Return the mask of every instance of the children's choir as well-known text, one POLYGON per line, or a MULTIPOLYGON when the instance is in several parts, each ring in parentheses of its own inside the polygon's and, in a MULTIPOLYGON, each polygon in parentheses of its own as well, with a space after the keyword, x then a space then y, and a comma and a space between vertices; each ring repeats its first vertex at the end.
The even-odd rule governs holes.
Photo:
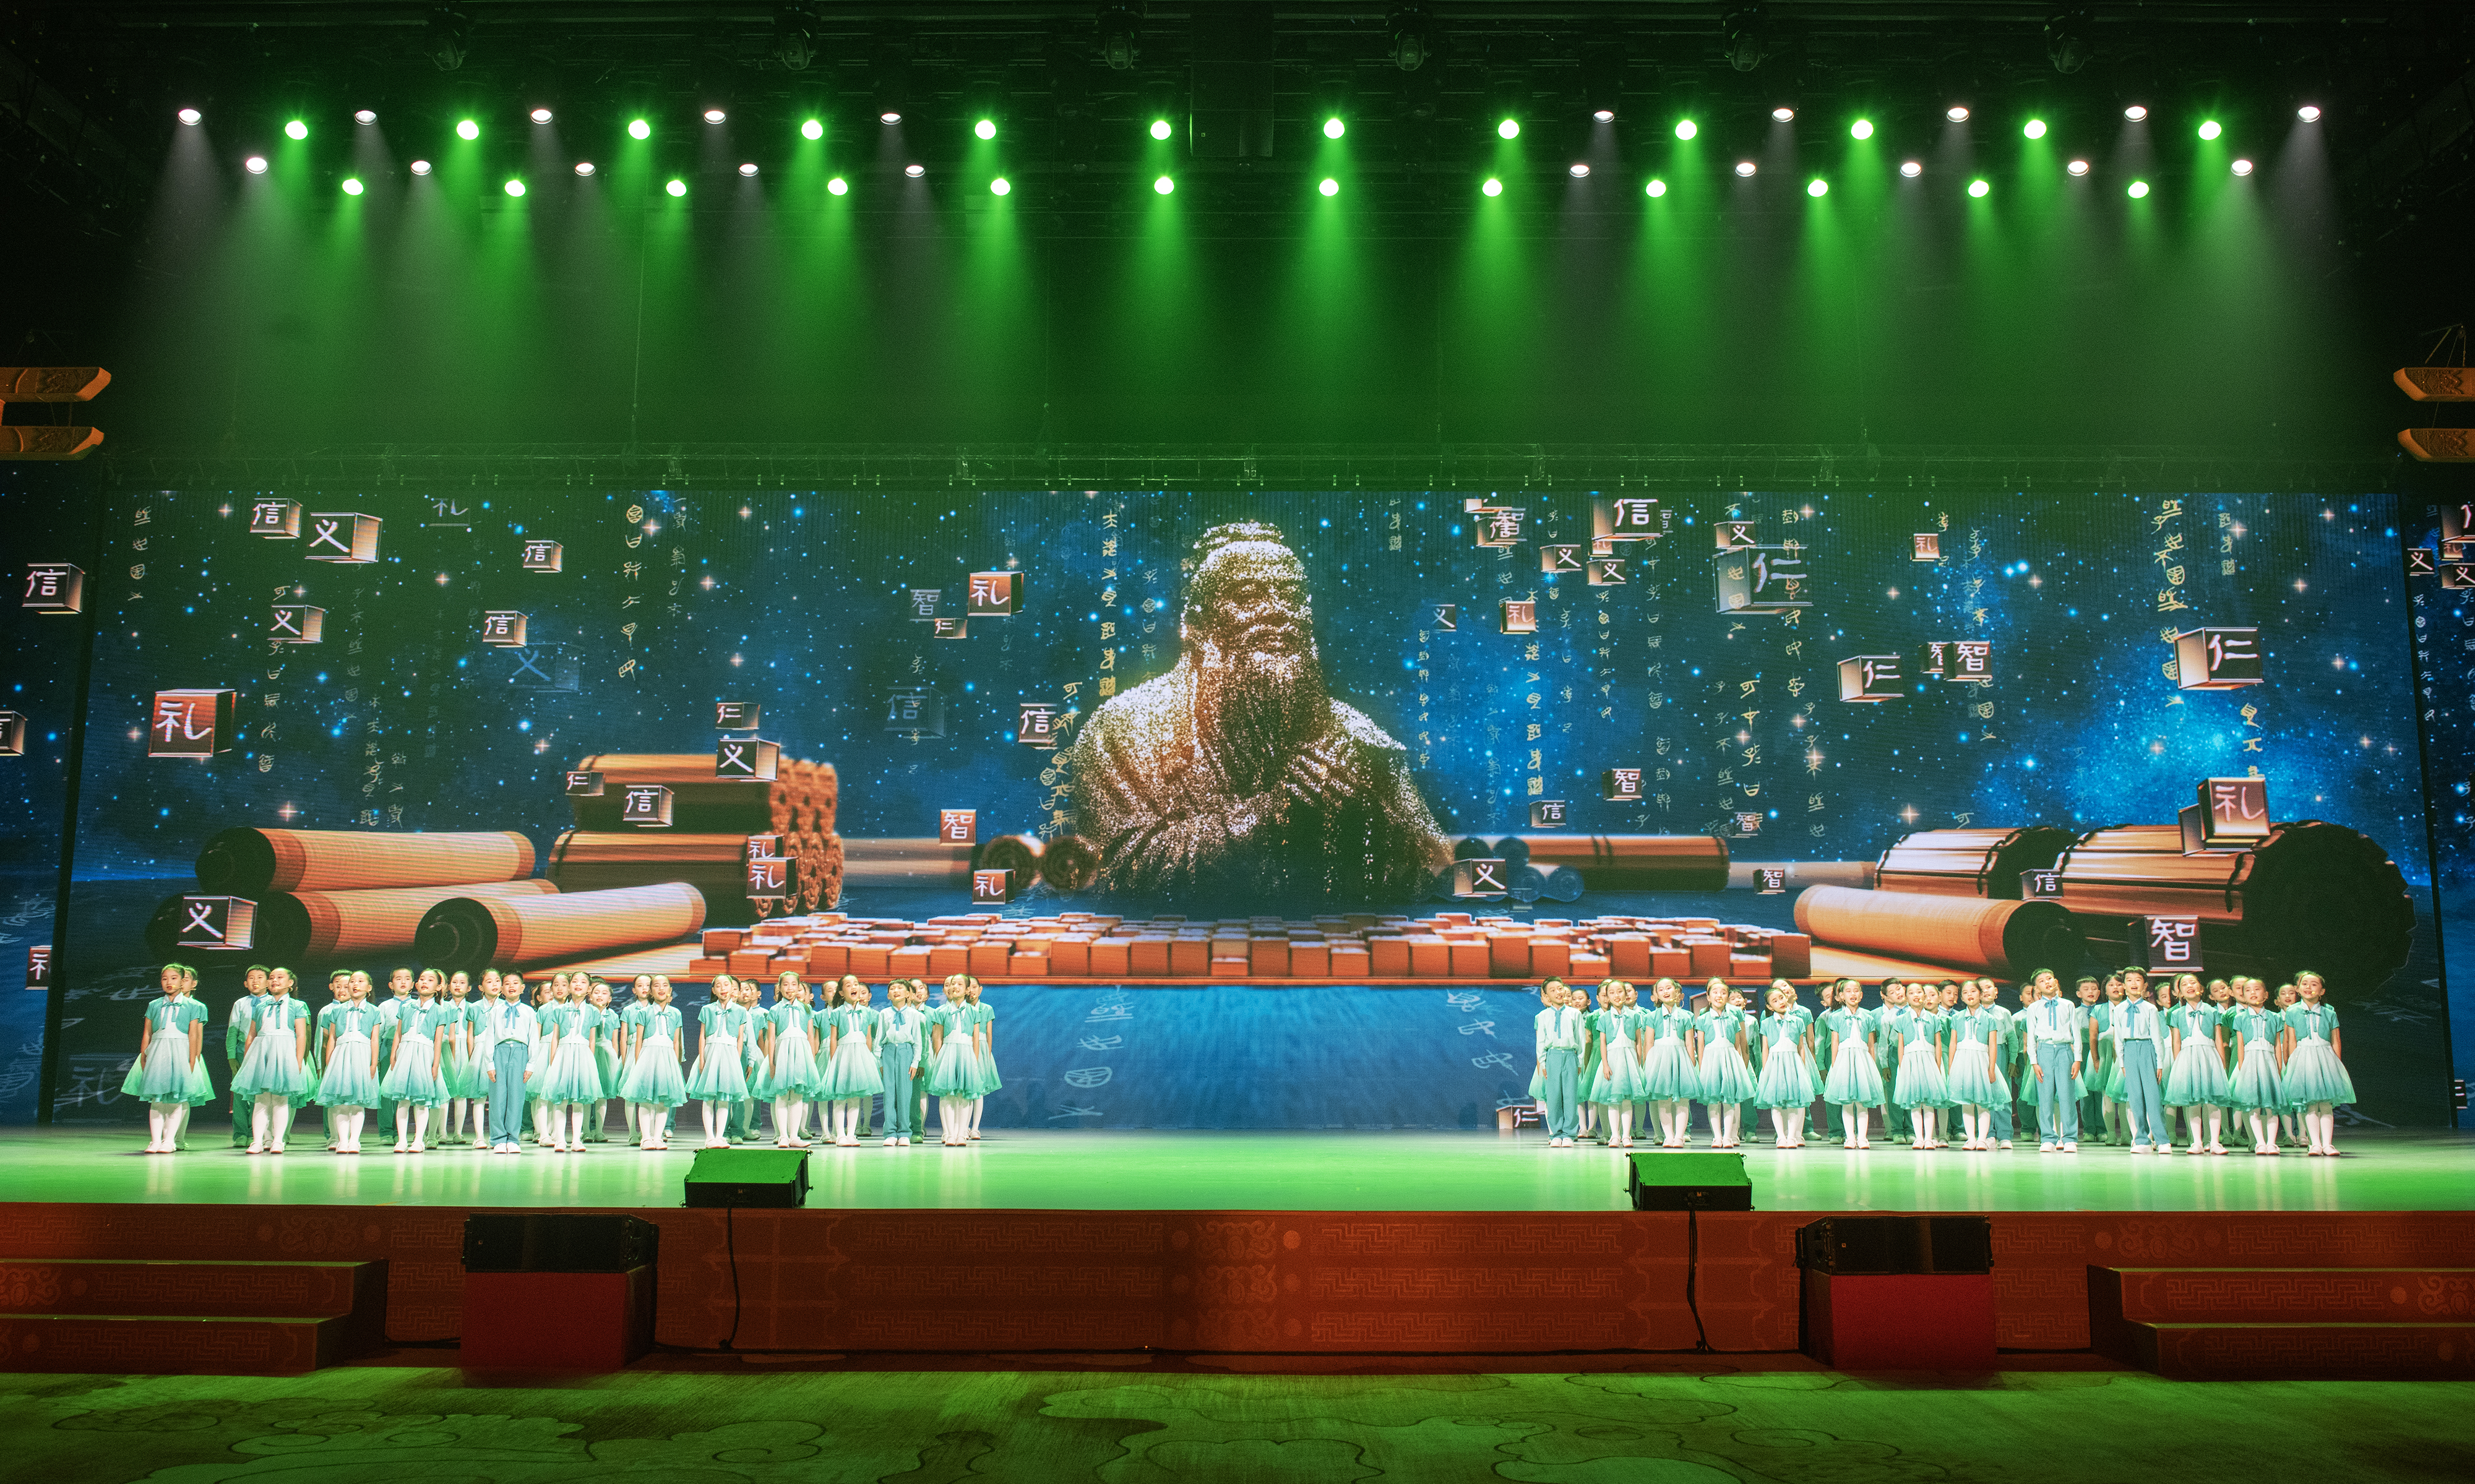
POLYGON ((2056 975, 2041 969, 2020 987, 2018 1010, 2001 1005, 1997 981, 1884 982, 1873 1006, 1852 978, 1825 987, 1817 1015, 1786 980, 1772 982, 1756 1019, 1743 990, 1713 978, 1692 1010, 1675 981, 1657 980, 1646 1010, 1633 984, 1608 979, 1591 995, 1553 977, 1541 985, 1532 1097, 1556 1149, 1590 1141, 1630 1150, 1637 1134, 1662 1148, 1690 1148, 1696 1103, 1713 1149, 1740 1148, 1746 1109, 1767 1109, 1775 1149, 1802 1149, 1809 1116, 1837 1131, 1844 1150, 1871 1150, 1875 1136, 1924 1150, 2013 1150, 2016 1135, 2034 1136, 2040 1153, 2077 1154, 2081 1133, 2140 1155, 2225 1156, 2224 1122, 2234 1113, 2257 1156, 2274 1156, 2292 1137, 2313 1156, 2336 1157, 2336 1108, 2356 1099, 2322 976, 2305 971, 2273 995, 2264 981, 2240 977, 2206 985, 2194 974, 2156 980, 2137 968, 2080 979, 2067 997, 2056 975), (2176 1114, 2188 1143, 2176 1147, 2176 1114))
MULTIPOLYGON (((637 975, 621 1004, 611 985, 585 973, 561 972, 529 985, 519 972, 491 968, 479 976, 399 967, 388 976, 388 997, 374 1004, 368 972, 335 970, 326 1005, 307 1005, 290 968, 251 966, 228 1018, 224 1046, 233 1107, 233 1143, 252 1156, 285 1154, 297 1110, 310 1104, 323 1109, 327 1150, 356 1156, 373 1109, 401 1156, 453 1146, 517 1156, 527 1139, 546 1152, 578 1155, 609 1140, 609 1106, 621 1104, 627 1141, 646 1151, 667 1151, 677 1108, 696 1101, 705 1149, 764 1140, 781 1148, 857 1147, 868 1136, 904 1148, 926 1127, 926 1100, 937 1097, 943 1145, 963 1148, 979 1139, 984 1099, 1001 1086, 993 1048, 995 1014, 969 975, 948 976, 937 1005, 923 980, 894 982, 880 1010, 856 977, 813 989, 793 972, 780 975, 769 1007, 758 985, 719 974, 696 1014, 693 1043, 666 976, 637 975), (771 1129, 759 1139, 758 1106, 771 1109, 771 1129), (820 1140, 809 1137, 811 1108, 821 1126, 820 1140)), ((203 1055, 212 1010, 198 997, 195 968, 166 963, 121 1090, 148 1106, 147 1155, 182 1152, 190 1109, 218 1096, 203 1055)))

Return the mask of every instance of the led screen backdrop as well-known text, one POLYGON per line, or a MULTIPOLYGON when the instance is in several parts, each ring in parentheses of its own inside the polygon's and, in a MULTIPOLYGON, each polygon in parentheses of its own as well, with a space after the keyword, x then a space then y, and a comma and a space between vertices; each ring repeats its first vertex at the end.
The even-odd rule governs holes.
MULTIPOLYGON (((2446 1061, 2398 519, 2386 500, 2214 495, 2043 498, 1915 491, 1777 495, 1313 493, 601 491, 493 489, 446 494, 149 492, 107 512, 111 572, 87 584, 97 611, 56 1111, 106 1118, 160 949, 179 941, 221 1000, 271 940, 350 944, 427 920, 437 901, 405 899, 395 930, 321 900, 320 886, 526 901, 470 920, 463 942, 566 944, 605 964, 719 962, 697 931, 748 922, 747 838, 779 859, 788 912, 812 881, 850 915, 926 920, 974 911, 968 861, 1010 834, 1090 852, 1076 893, 1017 874, 990 912, 1304 922, 1341 913, 1686 914, 1794 932, 1792 897, 1750 890, 1767 862, 1823 880, 1919 831, 2169 827, 2222 782, 2213 830, 2309 818, 2358 833, 2395 868, 2412 907, 2360 962, 2285 963, 2346 978, 2348 1052, 2379 1122, 2444 1122, 2446 1061), (1738 880, 1676 894, 1593 887, 1573 902, 1425 901, 1464 839, 1572 834, 1724 839, 1738 880), (539 902, 660 878, 693 886, 555 925, 539 902), (350 859, 291 858, 257 831, 362 832, 350 859), (771 800, 752 820, 713 800, 717 769, 771 800), (246 929, 260 952, 209 946, 246 929)), ((1017 1028, 992 1124, 1463 1125, 1522 1095, 1528 1019, 1509 991, 1341 987, 1323 994, 1265 994, 1236 984, 1132 1005, 1168 1036, 1095 1083, 1090 985, 991 989, 1017 1028), (1346 1097, 1259 1094, 1262 1080, 1304 1064, 1381 1067, 1346 1097)), ((397 947, 305 956, 304 971, 416 961, 397 947)))

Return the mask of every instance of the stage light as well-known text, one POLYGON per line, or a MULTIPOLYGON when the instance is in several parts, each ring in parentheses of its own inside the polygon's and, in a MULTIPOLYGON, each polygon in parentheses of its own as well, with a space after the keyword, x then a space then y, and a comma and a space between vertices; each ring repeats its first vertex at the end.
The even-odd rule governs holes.
POLYGON ((2150 188, 2147 182, 2141 181, 2134 181, 2127 186, 2127 193, 2131 198, 2136 200, 2144 199, 2148 196, 2150 188))
POLYGON ((1613 109, 1602 108, 1593 110, 1592 116, 1596 121, 1604 123, 1612 121, 1616 115, 1613 109))
POLYGON ((356 110, 354 116, 357 124, 372 125, 377 121, 377 113, 373 110, 365 109, 356 110))
POLYGON ((529 116, 531 121, 538 125, 544 125, 551 122, 553 115, 551 109, 546 107, 538 107, 530 109, 529 116))
POLYGON ((305 121, 294 119, 284 125, 283 132, 287 137, 297 141, 306 139, 308 133, 308 129, 305 121))
POLYGON ((1520 125, 1516 119, 1507 118, 1499 123, 1496 132, 1501 139, 1509 140, 1517 137, 1521 131, 1520 125))
POLYGON ((904 167, 904 172, 907 177, 915 180, 924 177, 925 171, 924 165, 916 162, 908 164, 904 167))
POLYGON ((1339 183, 1336 179, 1325 178, 1319 183, 1317 188, 1320 194, 1328 198, 1336 196, 1339 189, 1339 183))
POLYGON ((194 108, 182 108, 176 115, 182 125, 194 127, 202 122, 203 115, 200 110, 194 108))
POLYGON ((1688 141, 1694 139, 1698 134, 1698 127, 1692 119, 1687 118, 1679 121, 1675 128, 1675 134, 1678 139, 1688 141))
POLYGON ((1775 122, 1783 123, 1793 121, 1796 115, 1795 109, 1785 106, 1777 106, 1771 110, 1771 115, 1775 122))
POLYGON ((2304 122, 2317 122, 2322 116, 2322 110, 2317 105, 2306 104, 2297 109, 2297 117, 2304 122))
POLYGON ((687 183, 682 180, 674 178, 667 182, 665 189, 668 194, 674 198, 683 198, 687 193, 687 183))
POLYGON ((2198 128, 2198 136, 2206 142, 2218 138, 2223 132, 2219 122, 2213 120, 2206 120, 2198 128))
POLYGON ((1170 176, 1162 175, 1153 182, 1152 186, 1156 193, 1164 196, 1172 193, 1175 188, 1175 182, 1170 176))
POLYGON ((1322 134, 1329 139, 1338 139, 1344 136, 1346 133, 1345 121, 1336 115, 1326 119, 1322 127, 1322 134))
POLYGON ((506 195, 512 198, 520 198, 526 194, 526 188, 522 180, 510 179, 505 183, 503 188, 506 195))
POLYGON ((410 171, 414 176, 426 177, 431 173, 431 163, 425 159, 416 159, 409 164, 410 171))
POLYGON ((244 162, 245 169, 253 174, 264 174, 268 169, 268 162, 263 157, 252 156, 246 158, 244 162))
POLYGON ((1174 128, 1168 119, 1163 118, 1152 121, 1147 132, 1153 139, 1160 141, 1167 141, 1171 136, 1174 128))
POLYGON ((1874 134, 1874 127, 1869 120, 1860 118, 1852 122, 1850 131, 1851 137, 1860 141, 1870 139, 1874 134))
POLYGON ((341 183, 340 187, 345 194, 357 197, 362 194, 364 189, 363 182, 354 178, 346 178, 341 183))
POLYGON ((2148 117, 2148 109, 2144 105, 2131 104, 2122 110, 2125 119, 2132 122, 2143 122, 2148 117))
POLYGON ((1002 176, 992 180, 990 186, 992 194, 1002 197, 1010 194, 1011 188, 1010 182, 1002 176))
POLYGON ((1922 163, 1914 159, 1904 160, 1900 166, 1900 174, 1906 178, 1913 179, 1921 176, 1923 169, 1922 163))
POLYGON ((477 140, 480 132, 478 123, 470 118, 458 122, 455 128, 456 134, 461 138, 468 141, 477 140))
POLYGON ((631 121, 627 127, 627 133, 633 138, 641 141, 649 138, 651 131, 649 122, 641 117, 631 121))
POLYGON ((879 117, 882 124, 889 126, 898 125, 902 119, 902 113, 897 109, 888 108, 879 113, 879 117))
POLYGON ((799 132, 803 137, 812 141, 821 139, 824 131, 821 120, 810 119, 803 122, 799 132))
POLYGON ((1649 197, 1655 198, 1663 197, 1667 192, 1667 186, 1663 180, 1654 178, 1648 182, 1645 187, 1645 192, 1649 197))
POLYGON ((743 162, 738 168, 738 172, 744 177, 752 178, 758 174, 758 166, 752 162, 743 162))
POLYGON ((846 194, 849 188, 846 180, 838 176, 828 180, 826 186, 829 193, 835 196, 842 196, 846 194))
POLYGON ((710 125, 719 125, 725 121, 726 115, 723 109, 717 108, 710 108, 702 111, 703 120, 710 125))
POLYGON ((2231 169, 2233 174, 2238 177, 2247 177, 2254 172, 2254 162, 2247 158, 2238 158, 2232 162, 2231 169))
POLYGON ((2046 137, 2047 125, 2042 120, 2031 118, 2023 126, 2023 135, 2032 141, 2046 137))
POLYGON ((1982 199, 1990 193, 1990 183, 1981 178, 1972 182, 1968 189, 1968 193, 1972 198, 1982 199))
POLYGON ((1734 166, 1735 174, 1740 178, 1752 178, 1756 172, 1756 165, 1754 161, 1749 159, 1740 161, 1734 166))
POLYGON ((985 141, 993 139, 998 132, 994 120, 985 117, 976 121, 973 127, 973 133, 976 137, 985 141))
POLYGON ((1809 197, 1818 198, 1827 195, 1828 187, 1826 181, 1817 178, 1809 182, 1806 191, 1809 197))
POLYGON ((580 177, 592 177, 596 171, 596 167, 590 160, 576 162, 574 172, 580 177))
POLYGON ((1586 179, 1590 173, 1590 166, 1585 162, 1576 162, 1568 167, 1568 174, 1575 179, 1586 179))
POLYGON ((1952 105, 1945 110, 1948 121, 1955 123, 1967 121, 1971 115, 1969 108, 1964 105, 1952 105))
POLYGON ((2069 162, 2066 168, 2069 174, 2075 177, 2084 177, 2089 173, 2091 166, 2088 160, 2081 158, 2074 158, 2069 162))
POLYGON ((1483 195, 1491 198, 1500 196, 1504 188, 1500 179, 1490 177, 1483 182, 1481 188, 1483 195))

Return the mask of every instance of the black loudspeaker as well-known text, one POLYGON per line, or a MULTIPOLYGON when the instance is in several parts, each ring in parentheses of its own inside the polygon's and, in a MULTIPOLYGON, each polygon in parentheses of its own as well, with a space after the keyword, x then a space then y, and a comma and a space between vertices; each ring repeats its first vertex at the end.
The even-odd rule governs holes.
POLYGON ((1992 1272, 1991 1223, 1982 1216, 1832 1216, 1801 1227, 1797 1233, 1797 1258, 1800 1268, 1830 1275, 1980 1275, 1992 1272))
POLYGON ((685 1204, 690 1207, 796 1208, 804 1204, 809 1189, 806 1150, 707 1149, 698 1152, 686 1178, 685 1204))
POLYGON ((1635 1210, 1696 1210, 1749 1211, 1752 1209, 1752 1187, 1741 1154, 1716 1152, 1644 1154, 1630 1156, 1628 1185, 1635 1210))
POLYGON ((659 1229, 640 1218, 623 1215, 477 1213, 468 1215, 464 1229, 463 1263, 466 1272, 618 1273, 657 1264, 659 1229))

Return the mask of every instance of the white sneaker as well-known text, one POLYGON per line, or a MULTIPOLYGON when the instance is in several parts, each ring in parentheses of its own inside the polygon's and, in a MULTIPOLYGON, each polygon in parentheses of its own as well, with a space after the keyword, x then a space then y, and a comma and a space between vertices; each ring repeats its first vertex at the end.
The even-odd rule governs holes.
POLYGON ((2013 1147, 2013 1141, 2008 1139, 2003 1139, 1998 1142, 1998 1149, 2005 1151, 2010 1151, 2013 1147))
POLYGON ((2060 1147, 2062 1152, 2068 1154, 2076 1154, 2079 1150, 2075 1141, 2065 1141, 2060 1147))

